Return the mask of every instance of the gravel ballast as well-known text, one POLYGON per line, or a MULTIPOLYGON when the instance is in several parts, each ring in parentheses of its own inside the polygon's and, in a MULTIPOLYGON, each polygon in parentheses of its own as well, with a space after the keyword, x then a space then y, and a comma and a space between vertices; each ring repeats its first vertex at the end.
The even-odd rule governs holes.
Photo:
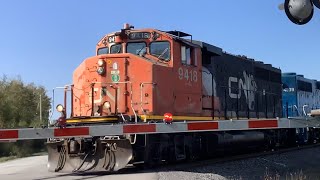
POLYGON ((200 167, 196 167, 180 169, 177 171, 164 170, 157 173, 160 180, 187 179, 212 179, 216 180, 233 179, 235 180, 240 179, 277 179, 288 179, 292 180, 299 179, 320 179, 320 146, 315 148, 313 148, 277 154, 269 155, 261 157, 252 158, 221 163, 216 163, 212 165, 207 165, 200 167))

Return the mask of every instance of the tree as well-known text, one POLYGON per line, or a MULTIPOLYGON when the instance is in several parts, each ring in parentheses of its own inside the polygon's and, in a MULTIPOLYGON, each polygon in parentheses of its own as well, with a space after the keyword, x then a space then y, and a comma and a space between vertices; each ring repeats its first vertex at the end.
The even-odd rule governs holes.
MULTIPOLYGON (((50 104, 50 98, 46 95, 46 91, 44 87, 33 84, 34 83, 26 84, 19 78, 9 80, 5 75, 0 81, 0 128, 9 128, 32 127, 38 127, 41 125, 47 125, 48 120, 49 116, 50 104), (40 122, 40 99, 42 110, 41 114, 42 116, 42 122, 40 122)), ((15 143, 8 145, 0 144, 0 155, 14 155, 23 156, 39 150, 44 148, 44 141, 34 140, 32 141, 23 141, 15 143)))

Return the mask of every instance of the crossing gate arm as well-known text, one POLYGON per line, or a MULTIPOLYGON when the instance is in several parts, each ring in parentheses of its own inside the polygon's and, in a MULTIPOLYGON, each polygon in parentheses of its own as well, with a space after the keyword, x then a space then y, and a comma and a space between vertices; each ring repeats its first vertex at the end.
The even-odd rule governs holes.
POLYGON ((117 136, 127 134, 145 134, 168 133, 191 132, 216 131, 244 130, 263 129, 297 128, 313 127, 318 128, 320 127, 320 118, 312 118, 308 119, 261 119, 239 120, 230 120, 208 121, 196 121, 192 122, 188 121, 180 122, 173 122, 172 124, 158 123, 147 123, 125 124, 93 125, 95 126, 79 126, 63 128, 32 128, 10 129, 0 129, 0 141, 10 141, 32 139, 62 138, 79 137, 108 136, 117 136))

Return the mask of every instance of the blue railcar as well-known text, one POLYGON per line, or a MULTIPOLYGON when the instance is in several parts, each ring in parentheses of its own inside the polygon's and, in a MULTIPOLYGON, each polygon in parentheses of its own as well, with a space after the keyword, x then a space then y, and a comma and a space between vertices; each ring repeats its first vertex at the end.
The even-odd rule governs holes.
POLYGON ((290 117, 303 116, 309 114, 312 109, 316 109, 320 108, 320 82, 318 81, 306 78, 302 75, 298 75, 295 73, 282 73, 283 93, 282 92, 283 115, 285 117, 290 117))

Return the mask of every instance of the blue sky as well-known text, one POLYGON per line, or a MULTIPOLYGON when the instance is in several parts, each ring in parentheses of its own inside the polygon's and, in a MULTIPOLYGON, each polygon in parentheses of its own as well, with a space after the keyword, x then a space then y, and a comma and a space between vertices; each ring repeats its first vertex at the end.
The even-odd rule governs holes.
POLYGON ((194 39, 201 40, 216 45, 233 54, 241 54, 281 68, 283 72, 297 72, 313 79, 320 79, 319 60, 318 56, 320 39, 320 16, 317 9, 311 22, 303 26, 295 25, 288 20, 284 12, 277 9, 282 0, 255 1, 227 1, 223 0, 191 1, 148 1, 144 0, 134 1, 70 0, 66 1, 58 0, 31 0, 27 1, 17 0, 2 0, 0 4, 0 74, 5 74, 10 77, 20 76, 26 82, 32 82, 46 87, 48 91, 55 87, 71 83, 73 70, 87 57, 95 55, 95 46, 102 36, 110 32, 119 30, 125 22, 132 24, 137 28, 154 28, 162 30, 181 30, 192 34, 194 39))

